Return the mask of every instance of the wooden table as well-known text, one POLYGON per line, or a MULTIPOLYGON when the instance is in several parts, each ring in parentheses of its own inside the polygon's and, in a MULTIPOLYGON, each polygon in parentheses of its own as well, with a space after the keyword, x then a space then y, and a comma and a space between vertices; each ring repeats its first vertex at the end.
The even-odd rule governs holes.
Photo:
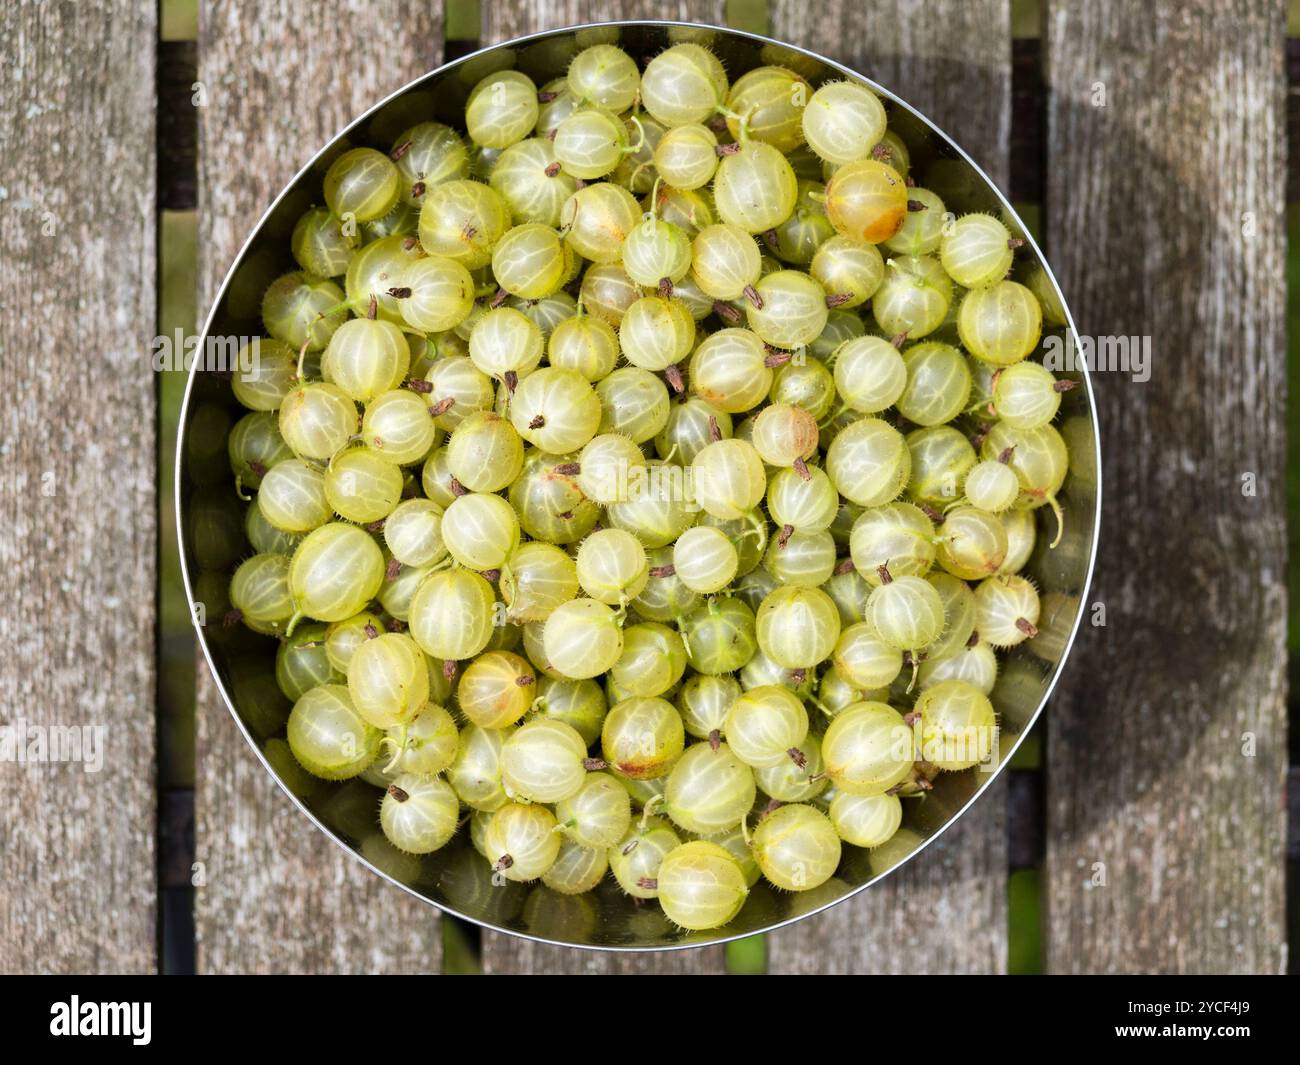
MULTIPOLYGON (((770 33, 841 60, 895 90, 951 132, 1015 198, 1040 202, 1044 244, 1083 333, 1152 337, 1151 380, 1096 374, 1107 482, 1102 548, 1090 617, 1047 717, 1044 768, 995 787, 961 823, 899 874, 854 900, 769 938, 768 972, 998 972, 1006 970, 1008 869, 1034 861, 1042 871, 1047 971, 1281 971, 1285 966, 1286 705, 1285 364, 1286 50, 1284 5, 1263 0, 1046 0, 1041 47, 1012 45, 1011 0, 769 0, 770 33)), ((157 388, 148 352, 156 330, 159 206, 197 194, 202 310, 265 206, 310 153, 369 105, 444 58, 443 0, 381 0, 361 6, 311 0, 227 0, 202 5, 197 47, 162 48, 153 5, 114 0, 61 4, 16 0, 0 12, 0 367, 7 398, 0 419, 0 555, 9 601, 0 615, 0 724, 100 723, 108 727, 105 767, 0 765, 0 968, 11 971, 151 971, 160 967, 160 900, 187 872, 159 849, 176 817, 156 772, 157 388), (187 174, 175 116, 159 104, 159 84, 184 94, 188 57, 196 57, 197 158, 187 174)), ((437 913, 380 882, 299 817, 256 763, 200 667, 192 880, 199 971, 440 971, 442 940, 437 913)), ((645 17, 725 23, 730 6, 719 0, 483 0, 481 43, 581 21, 645 17)), ((723 949, 615 957, 549 948, 485 933, 480 958, 484 971, 726 971, 723 949)))

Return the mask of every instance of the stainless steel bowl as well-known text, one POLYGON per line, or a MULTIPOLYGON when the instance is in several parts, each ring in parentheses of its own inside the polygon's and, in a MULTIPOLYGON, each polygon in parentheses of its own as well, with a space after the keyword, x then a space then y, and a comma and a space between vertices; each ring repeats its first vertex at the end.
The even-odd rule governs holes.
MULTIPOLYGON (((871 852, 847 846, 837 875, 815 891, 788 894, 757 885, 738 917, 721 930, 690 934, 674 927, 655 907, 637 907, 609 881, 588 896, 567 898, 535 885, 494 885, 487 865, 462 838, 427 859, 400 855, 385 845, 374 823, 376 790, 359 782, 320 786, 305 800, 291 792, 264 753, 265 739, 282 722, 285 708, 274 699, 274 641, 222 626, 197 624, 199 641, 234 720, 285 794, 325 833, 391 883, 451 913, 486 927, 545 942, 603 950, 662 950, 716 943, 773 929, 833 906, 864 890, 924 849, 974 803, 998 774, 979 770, 941 774, 925 803, 908 803, 904 826, 892 842, 871 852)), ((733 77, 760 64, 775 62, 795 67, 811 81, 862 75, 803 49, 729 29, 668 22, 623 22, 550 31, 481 50, 421 77, 371 109, 310 160, 270 207, 230 270, 206 323, 200 351, 207 351, 208 337, 257 336, 260 293, 271 278, 293 267, 287 255, 288 234, 301 211, 319 199, 325 159, 344 141, 386 148, 411 113, 459 126, 464 99, 475 81, 492 70, 518 65, 540 83, 560 73, 577 48, 599 40, 614 40, 636 57, 647 58, 675 39, 708 39, 733 77)), ((1081 620, 1093 566, 1100 513, 1100 456, 1092 387, 1083 366, 1071 375, 1082 385, 1066 395, 1061 424, 1072 452, 1072 469, 1060 499, 1066 515, 1064 539, 1050 551, 1042 534, 1027 570, 1045 593, 1055 593, 1042 637, 1015 649, 1005 661, 993 698, 1002 726, 997 768, 1003 768, 1052 693, 1081 620)), ((177 467, 177 515, 186 588, 192 603, 216 598, 209 590, 228 578, 228 567, 246 552, 239 506, 229 478, 213 471, 224 455, 224 431, 238 411, 227 377, 200 362, 190 375, 182 414, 177 467)), ((1019 224, 1008 201, 954 141, 885 87, 861 79, 927 133, 947 203, 958 211, 999 210, 1019 224)), ((1041 532, 1052 527, 1052 516, 1043 508, 1035 512, 1041 532)), ((1029 234, 1027 251, 1045 262, 1029 234)))

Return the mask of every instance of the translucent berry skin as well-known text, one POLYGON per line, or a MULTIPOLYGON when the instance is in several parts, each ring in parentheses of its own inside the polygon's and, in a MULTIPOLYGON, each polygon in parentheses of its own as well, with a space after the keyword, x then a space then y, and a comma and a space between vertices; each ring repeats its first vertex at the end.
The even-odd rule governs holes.
POLYGON ((865 414, 874 414, 885 410, 896 402, 907 386, 907 366, 895 345, 881 337, 863 336, 846 340, 835 351, 834 377, 837 393, 850 408, 865 414))
POLYGON ((548 808, 536 804, 507 803, 493 814, 484 837, 486 856, 496 872, 511 881, 527 881, 539 878, 553 865, 560 852, 561 836, 555 831, 556 819, 548 808))
POLYGON ((502 751, 503 782, 510 796, 538 803, 555 803, 574 796, 581 788, 587 772, 583 765, 588 750, 582 738, 571 726, 558 721, 537 718, 525 723, 511 734, 502 751))
POLYGON ((628 831, 631 821, 631 801, 625 786, 612 774, 601 772, 587 773, 581 788, 575 794, 556 803, 556 815, 562 832, 583 846, 595 848, 608 848, 614 846, 628 831))
POLYGON ((833 658, 834 666, 844 678, 859 688, 867 690, 888 687, 901 672, 903 664, 901 651, 879 640, 869 625, 859 622, 844 630, 836 646, 833 658))
POLYGON ((396 167, 388 157, 381 152, 368 148, 354 148, 339 156, 331 165, 324 178, 323 195, 332 213, 337 217, 350 217, 356 222, 366 222, 380 217, 388 212, 398 200, 400 177, 396 167))
POLYGON ((815 418, 806 411, 792 404, 772 403, 759 412, 753 424, 752 445, 766 464, 783 467, 791 466, 801 460, 810 458, 817 449, 819 438, 818 427, 815 418))
POLYGON ((711 180, 719 162, 716 152, 717 137, 709 128, 698 124, 686 124, 670 129, 661 139, 654 152, 655 167, 667 183, 674 187, 687 190, 700 188, 711 180))
POLYGON ((669 853, 681 845, 682 840, 663 818, 651 817, 633 823, 627 834, 608 850, 611 871, 623 891, 635 898, 653 899, 658 897, 657 877, 664 859, 669 853))
POLYGON ((650 60, 641 76, 642 102, 651 115, 670 128, 706 121, 723 102, 728 88, 727 77, 720 61, 705 48, 693 43, 678 43, 650 60))
POLYGON ((461 800, 472 809, 489 813, 495 812, 508 802, 501 780, 501 752, 513 729, 485 729, 469 723, 460 731, 456 754, 447 772, 447 778, 461 800))
POLYGON ((937 552, 935 527, 930 518, 915 505, 900 502, 864 510, 854 523, 850 536, 850 552, 855 569, 869 586, 876 587, 883 581, 878 568, 887 565, 892 576, 925 576, 934 564, 937 552))
POLYGON ((683 753, 685 736, 681 718, 674 707, 663 699, 634 697, 620 702, 611 708, 602 728, 602 755, 613 771, 622 776, 636 780, 651 780, 667 775, 683 753))
POLYGON ((622 264, 628 275, 638 284, 649 287, 658 286, 666 279, 671 284, 681 281, 690 269, 692 241, 683 230, 674 224, 652 216, 644 220, 627 235, 622 251, 622 264))
POLYGON ((278 417, 279 431, 285 442, 300 457, 324 462, 346 444, 349 438, 357 432, 360 420, 351 398, 334 386, 326 383, 311 383, 296 388, 286 396, 278 417))
POLYGON ((670 851, 660 864, 656 878, 659 901, 667 917, 680 927, 691 930, 703 930, 724 925, 739 912, 748 894, 748 886, 741 868, 732 855, 718 844, 702 840, 693 840, 670 851))
POLYGON ((696 501, 711 515, 726 520, 736 519, 746 514, 762 500, 766 490, 767 481, 761 458, 753 445, 741 440, 719 440, 702 449, 691 465, 696 501))
POLYGON ((700 342, 690 359, 688 375, 692 391, 713 406, 725 412, 734 414, 750 410, 764 399, 772 386, 773 372, 766 364, 767 354, 762 340, 749 329, 727 328, 712 334, 700 342))
POLYGON ((826 210, 832 225, 842 235, 871 244, 878 244, 894 236, 901 226, 907 211, 907 190, 903 177, 886 164, 873 159, 864 159, 848 163, 835 171, 826 187, 826 210))
POLYGON ((695 674, 688 679, 677 694, 676 705, 683 718, 684 726, 688 734, 697 738, 708 738, 715 731, 721 734, 730 705, 741 693, 741 687, 733 676, 714 676, 695 674))
POLYGON ((744 763, 756 769, 770 768, 790 760, 799 761, 798 750, 808 733, 809 722, 803 704, 794 693, 780 685, 765 685, 750 689, 734 701, 727 714, 725 730, 732 753, 744 763))
POLYGON ((622 244, 628 233, 642 220, 641 210, 632 194, 621 186, 608 182, 600 182, 578 189, 562 206, 560 221, 566 240, 579 254, 597 264, 621 264, 622 244))
POLYGON ((713 527, 697 526, 684 532, 674 546, 673 564, 678 575, 689 588, 702 594, 716 593, 727 586, 735 576, 738 568, 738 557, 735 547, 722 531, 713 527))
POLYGON ((933 255, 909 255, 890 258, 883 280, 872 299, 872 312, 883 335, 893 337, 905 334, 914 340, 928 335, 943 326, 949 311, 953 293, 952 284, 933 255))
POLYGON ((588 381, 577 371, 544 366, 518 383, 511 405, 511 421, 521 437, 544 451, 561 454, 579 450, 594 437, 602 419, 601 402, 588 381))
POLYGON ((873 296, 884 277, 885 269, 883 257, 876 246, 837 234, 824 241, 817 247, 809 266, 809 274, 821 284, 827 296, 835 298, 841 310, 848 310, 860 306, 873 296))
POLYGON ((1001 370, 995 378, 992 397, 993 408, 1004 423, 1016 429, 1035 429, 1052 422, 1060 408, 1062 394, 1058 389, 1059 382, 1049 369, 1036 362, 1023 361, 1001 370))
POLYGON ((776 226, 786 219, 794 208, 797 196, 797 180, 789 164, 778 149, 761 141, 752 140, 735 153, 722 158, 714 177, 713 191, 719 217, 725 223, 737 226, 752 234, 761 233, 776 226))
POLYGON ((618 620, 610 607, 593 599, 575 599, 557 608, 546 621, 544 641, 547 656, 553 668, 566 677, 581 679, 597 676, 611 667, 622 653, 623 635, 618 620))
POLYGON ((1000 221, 989 214, 964 215, 949 226, 940 244, 940 260, 944 269, 954 282, 965 288, 977 288, 992 284, 1004 278, 1011 267, 1014 255, 1008 230, 1000 221))
POLYGON ((274 529, 296 535, 309 532, 329 521, 333 514, 325 493, 325 481, 323 473, 314 465, 299 459, 291 459, 277 464, 267 471, 258 492, 256 509, 274 529))
POLYGON ((839 613, 830 597, 818 588, 785 586, 777 589, 765 598, 756 615, 756 630, 760 648, 777 663, 787 669, 810 669, 830 656, 840 635, 839 613))
POLYGON ((557 291, 565 280, 565 258, 561 237, 552 227, 538 223, 526 223, 514 227, 505 233, 493 249, 492 264, 493 274, 499 286, 514 295, 529 300, 540 299, 557 291))
POLYGON ((694 318, 679 300, 649 295, 640 299, 629 306, 620 324, 618 335, 623 353, 629 362, 648 371, 661 371, 685 359, 695 342, 696 332, 694 318))
POLYGON ((826 324, 828 316, 825 291, 817 281, 805 273, 794 270, 782 270, 768 274, 755 285, 762 307, 749 306, 747 312, 749 326, 763 341, 776 347, 793 350, 810 344, 819 336, 826 324))
POLYGON ((306 536, 295 551, 289 570, 289 588, 298 614, 325 622, 340 621, 360 611, 378 592, 383 576, 383 554, 371 536, 356 526, 335 522, 322 526, 306 536))
POLYGON ((948 572, 964 580, 979 580, 995 574, 1004 561, 1008 544, 1005 530, 998 516, 971 506, 960 506, 948 513, 943 528, 943 535, 938 545, 938 563, 948 572))
POLYGON ((626 696, 637 697, 658 697, 669 693, 681 679, 687 664, 687 656, 681 636, 674 630, 656 622, 645 622, 624 628, 624 643, 621 655, 608 672, 608 680, 626 696))
POLYGON ((570 92, 580 100, 618 112, 628 109, 636 99, 640 86, 640 73, 634 60, 620 48, 607 44, 598 44, 581 50, 570 65, 567 74, 567 83, 570 92))
POLYGON ((678 613, 679 625, 686 641, 689 663, 698 673, 714 676, 732 672, 744 666, 752 657, 757 648, 753 611, 738 598, 718 596, 690 612, 683 610, 678 613))
POLYGON ((409 627, 411 635, 426 653, 436 658, 455 661, 474 657, 486 647, 493 631, 493 610, 494 598, 491 587, 483 577, 464 569, 432 574, 414 594, 409 610, 409 627))
POLYGON ((753 832, 753 853, 765 877, 779 889, 794 891, 806 891, 820 886, 834 874, 841 857, 841 841, 829 819, 817 809, 809 805, 793 804, 784 806, 767 815, 753 832))
POLYGON ((915 709, 921 719, 921 757, 941 770, 956 771, 969 768, 987 760, 995 748, 997 736, 996 718, 993 707, 985 694, 972 684, 956 679, 940 682, 923 690, 916 703, 915 709))
POLYGON ((885 132, 886 124, 885 111, 878 98, 867 87, 848 81, 823 84, 810 98, 802 113, 802 128, 809 145, 822 158, 835 164, 845 164, 864 158, 885 132))
POLYGON ((812 94, 810 84, 796 72, 785 67, 770 65, 753 68, 734 82, 727 100, 728 128, 732 136, 743 141, 746 134, 782 153, 790 153, 805 141, 801 119, 805 103, 812 94))
POLYGON ((240 612, 241 619, 255 631, 268 632, 282 632, 294 612, 289 575, 291 571, 289 560, 284 555, 267 553, 253 556, 240 564, 231 581, 229 594, 231 605, 240 612))
POLYGON ((482 147, 499 150, 505 149, 522 140, 536 125, 539 107, 537 89, 531 80, 518 71, 501 71, 487 76, 474 86, 466 106, 465 123, 471 140, 482 147))
POLYGON ((912 769, 915 755, 913 735, 899 712, 885 703, 868 701, 854 704, 844 709, 833 718, 823 739, 822 755, 826 770, 838 790, 851 795, 883 795, 906 778, 912 769))
POLYGON ((382 733, 358 715, 344 685, 328 684, 312 689, 296 702, 287 723, 287 737, 290 748, 298 762, 313 775, 331 780, 343 780, 358 775, 373 761, 378 751, 382 733))
POLYGON ((441 183, 428 192, 420 211, 419 241, 426 253, 441 255, 459 262, 470 271, 488 265, 491 259, 491 250, 510 226, 510 209, 502 197, 488 186, 476 181, 458 179, 441 183))
POLYGON ((829 787, 829 781, 825 774, 820 751, 820 737, 810 732, 799 745, 800 753, 804 756, 801 764, 792 759, 786 759, 776 766, 755 770, 755 778, 761 792, 777 802, 810 802, 829 787))
POLYGON ((920 426, 933 426, 949 423, 967 407, 971 389, 971 376, 965 358, 957 348, 943 343, 927 341, 909 346, 903 353, 907 374, 907 385, 897 401, 898 410, 904 417, 920 426))
POLYGON ((558 229, 562 205, 576 190, 576 179, 560 170, 550 170, 559 165, 551 141, 541 135, 518 142, 503 151, 489 179, 489 184, 506 202, 516 223, 537 223, 558 229))
POLYGON ((746 286, 756 284, 762 275, 762 254, 757 243, 746 228, 738 225, 714 224, 703 227, 693 238, 691 266, 693 276, 705 294, 715 299, 736 300, 742 296, 746 286))
POLYGON ((664 810, 675 823, 685 830, 700 835, 711 835, 736 827, 753 806, 757 792, 753 771, 723 743, 715 747, 709 742, 700 742, 689 747, 678 761, 666 781, 664 793, 664 810))
POLYGON ((1015 575, 995 575, 980 582, 975 591, 976 625, 981 637, 997 648, 1010 648, 1034 637, 1041 610, 1041 604, 1036 588, 1028 579, 1015 575))
POLYGON ((959 680, 971 684, 986 695, 991 693, 998 676, 998 660, 995 652, 987 642, 981 641, 971 646, 961 648, 944 657, 929 657, 922 663, 918 678, 918 685, 922 690, 947 680, 959 680))
POLYGON ((397 633, 383 633, 360 645, 352 657, 347 677, 348 690, 357 713, 374 726, 385 729, 408 722, 423 710, 428 702, 429 691, 428 668, 423 652, 408 635, 397 633))
POLYGON ((541 878, 544 886, 561 895, 581 895, 594 889, 604 878, 609 868, 607 850, 584 847, 571 839, 564 839, 554 862, 541 878))
POLYGON ((910 479, 911 457, 902 435, 882 419, 866 417, 850 424, 837 435, 827 451, 825 469, 839 493, 852 502, 865 507, 878 506, 896 499, 910 479))
POLYGON ((939 248, 951 217, 942 200, 936 193, 924 188, 914 187, 908 189, 909 205, 908 213, 898 233, 883 244, 891 252, 904 255, 916 255, 931 254, 939 248))
POLYGON ((386 792, 380 806, 380 822, 385 836, 399 850, 412 854, 432 853, 445 845, 455 833, 459 819, 459 800, 453 790, 443 779, 407 773, 398 776, 386 792))
POLYGON ((1010 366, 1029 355, 1036 347, 1041 335, 1042 309, 1032 291, 1014 281, 1002 281, 987 287, 968 291, 958 310, 957 325, 962 344, 977 358, 998 366, 1010 366))
POLYGON ((902 822, 902 803, 896 795, 857 796, 839 792, 831 802, 828 813, 835 830, 844 842, 860 847, 871 848, 881 846, 895 835, 902 822))
POLYGON ((463 714, 474 724, 485 729, 500 729, 517 723, 530 708, 536 689, 536 674, 531 665, 520 656, 506 651, 492 651, 474 658, 461 675, 457 687, 457 702, 463 714))

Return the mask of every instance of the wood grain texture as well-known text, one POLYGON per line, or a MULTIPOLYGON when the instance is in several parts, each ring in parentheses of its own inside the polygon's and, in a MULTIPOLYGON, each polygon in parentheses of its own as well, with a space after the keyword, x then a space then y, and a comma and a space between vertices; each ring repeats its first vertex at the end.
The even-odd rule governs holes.
MULTIPOLYGON (((207 309, 223 276, 261 212, 308 157, 362 111, 439 61, 442 41, 442 4, 433 0, 383 0, 377 3, 321 3, 310 0, 244 0, 202 5, 199 73, 209 101, 200 116, 201 307, 207 309)), ((438 972, 442 946, 436 911, 387 884, 347 855, 299 814, 256 760, 225 709, 205 668, 199 667, 198 782, 196 801, 196 859, 203 864, 207 884, 196 891, 198 966, 202 972, 438 972)))
POLYGON ((1139 7, 1116 0, 1080 0, 1053 5, 1048 20, 1048 252, 1083 334, 1151 336, 1151 379, 1143 385, 1120 373, 1096 373, 1104 457, 1105 511, 1094 600, 1105 604, 1107 625, 1085 631, 1049 722, 1047 962, 1054 971, 1279 971, 1284 968, 1285 570, 1284 4, 1259 0, 1157 0, 1139 7))
POLYGON ((484 0, 481 5, 482 34, 480 43, 485 46, 547 29, 588 23, 635 19, 674 20, 701 22, 717 25, 725 24, 725 0, 509 0, 484 0))
POLYGON ((0 377, 7 395, 0 418, 0 561, 12 610, 0 613, 0 727, 101 728, 101 770, 88 772, 93 763, 0 764, 0 970, 8 972, 148 972, 156 969, 155 754, 156 380, 151 360, 155 321, 155 12, 152 5, 100 0, 83 4, 9 3, 0 15, 0 333, 0 377))
MULTIPOLYGON (((706 948, 657 954, 646 953, 617 955, 553 947, 485 931, 482 938, 482 964, 487 973, 583 973, 587 974, 706 973, 724 971, 725 958, 722 948, 706 948)), ((725 14, 722 0, 670 0, 657 3, 643 0, 526 0, 512 3, 491 2, 482 4, 482 44, 487 45, 544 29, 595 21, 643 18, 690 20, 721 24, 725 14)))
MULTIPOLYGON (((1005 972, 1007 952, 1006 884, 1007 878, 1006 779, 999 780, 960 821, 910 863, 865 894, 769 937, 769 971, 777 973, 934 972, 1005 972)), ((1009 145, 1011 70, 1009 4, 1004 0, 943 0, 939 2, 827 0, 810 19, 806 0, 772 0, 772 35, 845 63, 900 95, 955 137, 999 186, 1005 186, 1009 145)))

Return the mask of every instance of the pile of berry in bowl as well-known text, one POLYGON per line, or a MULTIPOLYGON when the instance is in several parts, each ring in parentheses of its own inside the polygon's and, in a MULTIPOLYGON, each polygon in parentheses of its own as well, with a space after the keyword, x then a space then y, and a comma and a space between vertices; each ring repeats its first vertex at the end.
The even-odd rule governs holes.
POLYGON ((1099 503, 1097 432, 1084 367, 1058 364, 1072 327, 1052 275, 1008 203, 951 140, 882 87, 813 54, 735 31, 667 23, 630 23, 557 31, 488 49, 430 73, 360 119, 310 162, 269 211, 229 274, 206 328, 206 339, 243 337, 234 367, 196 365, 187 392, 177 481, 184 566, 204 649, 231 710, 270 772, 322 829, 396 884, 467 920, 549 942, 617 950, 690 946, 768 930, 847 898, 924 848, 991 782, 1048 698, 1078 624, 1093 560, 1099 503))

